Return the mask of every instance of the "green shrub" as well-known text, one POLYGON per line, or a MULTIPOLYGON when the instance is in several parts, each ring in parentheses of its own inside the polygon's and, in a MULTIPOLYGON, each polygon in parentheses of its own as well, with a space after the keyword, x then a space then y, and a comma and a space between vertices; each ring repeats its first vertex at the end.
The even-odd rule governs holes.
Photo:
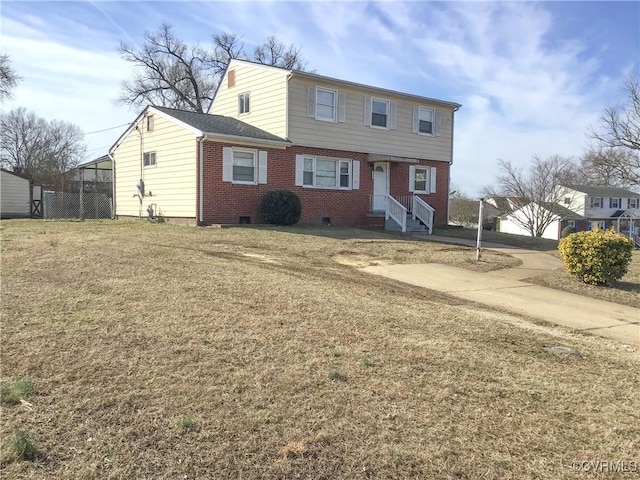
POLYGON ((623 235, 619 234, 612 230, 605 231, 595 230, 596 231, 578 232, 560 240, 558 247, 565 267, 568 273, 575 275, 582 281, 589 284, 599 285, 610 284, 619 280, 625 275, 631 260, 634 246, 632 241, 623 235))
POLYGON ((5 446, 10 456, 19 460, 30 460, 34 459, 37 453, 37 445, 35 440, 31 434, 20 430, 16 430, 11 438, 10 437, 5 446))
POLYGON ((260 215, 264 222, 279 225, 293 225, 299 221, 302 209, 300 198, 295 193, 285 190, 273 190, 264 195, 261 202, 260 215))
POLYGON ((15 382, 0 382, 0 402, 8 404, 15 404, 20 403, 21 398, 26 398, 34 392, 34 387, 32 381, 28 376, 15 382))
POLYGON ((572 226, 566 226, 568 227, 564 227, 561 232, 561 238, 565 238, 570 235, 577 232, 576 228, 572 226))

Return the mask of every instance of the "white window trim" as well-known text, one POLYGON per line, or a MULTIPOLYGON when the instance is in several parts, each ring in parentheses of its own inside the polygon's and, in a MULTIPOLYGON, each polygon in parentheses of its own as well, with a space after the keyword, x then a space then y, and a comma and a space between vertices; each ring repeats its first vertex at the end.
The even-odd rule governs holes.
POLYGON ((148 152, 144 152, 143 155, 143 166, 145 169, 148 168, 155 168, 157 164, 157 153, 154 151, 150 151, 148 152), (145 162, 145 156, 153 154, 154 158, 154 160, 153 164, 146 165, 145 162))
POLYGON ((315 120, 337 123, 338 98, 338 91, 332 89, 321 87, 316 87, 315 98, 315 120), (318 115, 318 97, 319 99, 318 92, 320 91, 329 92, 333 93, 334 102, 333 105, 333 118, 323 117, 318 115))
POLYGON ((627 201, 627 208, 631 209, 635 209, 639 208, 640 203, 640 199, 634 198, 628 198, 627 201))
POLYGON ((431 170, 429 166, 422 166, 416 165, 414 169, 413 181, 414 183, 414 193, 423 194, 427 194, 431 193, 430 189, 431 181, 431 170), (425 181, 425 190, 420 190, 415 188, 416 180, 415 182, 417 170, 423 170, 426 172, 425 181))
POLYGON ((417 121, 418 121, 417 133, 418 135, 431 137, 435 136, 436 122, 436 112, 434 108, 425 107, 421 106, 418 106, 418 117, 417 121), (431 111, 432 115, 432 133, 420 132, 419 128, 420 122, 420 111, 423 110, 427 110, 431 111))
POLYGON ((390 124, 390 100, 376 97, 371 97, 370 102, 370 127, 375 129, 384 130, 389 130, 390 124), (384 127, 378 126, 373 124, 373 114, 374 116, 373 107, 373 103, 374 101, 386 104, 386 126, 384 127))
POLYGON ((148 115, 146 119, 146 131, 149 132, 153 132, 155 127, 155 120, 153 115, 148 115))
POLYGON ((604 202, 602 197, 590 197, 590 199, 589 203, 590 207, 588 208, 603 208, 604 202), (594 206, 594 200, 595 200, 598 199, 599 201, 599 206, 594 206))
POLYGON ((231 183, 235 184, 252 185, 258 185, 258 151, 254 149, 250 149, 233 147, 233 153, 237 152, 252 153, 253 157, 253 161, 254 181, 242 181, 233 179, 233 167, 235 166, 233 163, 234 158, 232 158, 231 177, 231 183))
POLYGON ((303 155, 304 160, 312 159, 313 163, 313 185, 304 184, 304 172, 307 172, 303 168, 303 179, 302 188, 334 190, 353 190, 353 161, 349 159, 328 157, 319 157, 307 155, 303 155), (334 161, 336 164, 336 187, 322 186, 317 186, 316 175, 317 170, 316 163, 318 159, 326 161, 334 161), (340 187, 340 163, 347 163, 349 172, 349 187, 340 187))
POLYGON ((238 94, 238 115, 247 115, 251 113, 251 97, 250 92, 243 92, 245 93, 238 94), (243 106, 244 106, 244 102, 240 100, 242 99, 241 98, 246 96, 249 100, 249 108, 246 112, 241 112, 241 101, 243 106))

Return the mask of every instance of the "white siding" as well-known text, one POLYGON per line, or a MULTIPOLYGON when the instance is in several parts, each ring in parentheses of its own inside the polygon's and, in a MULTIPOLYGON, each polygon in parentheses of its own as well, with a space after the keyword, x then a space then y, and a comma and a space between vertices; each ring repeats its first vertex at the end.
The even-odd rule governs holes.
POLYGON ((31 211, 30 204, 30 183, 28 180, 4 171, 0 171, 0 209, 1 217, 25 217, 30 216, 31 211))
MULTIPOLYGON (((500 218, 498 231, 502 233, 514 234, 518 235, 531 236, 531 233, 519 223, 514 220, 513 215, 523 215, 518 211, 511 215, 500 218)), ((559 236, 560 232, 559 228, 560 224, 560 220, 558 219, 552 221, 543 232, 542 238, 555 240, 559 240, 559 236)), ((524 217, 521 218, 526 221, 524 217)))
POLYGON ((452 122, 453 108, 415 101, 405 96, 379 94, 375 89, 367 90, 330 81, 294 77, 289 82, 288 94, 289 98, 289 140, 298 145, 401 156, 442 161, 451 161, 452 122), (308 116, 308 87, 318 86, 337 90, 346 95, 345 123, 320 121, 308 116), (365 125, 365 98, 371 96, 387 99, 397 104, 397 112, 395 129, 391 130, 372 128, 365 125), (419 135, 413 132, 413 107, 416 105, 433 108, 440 112, 440 136, 419 135))
MULTIPOLYGON (((138 125, 142 131, 143 152, 156 152, 156 166, 142 168, 142 177, 147 195, 142 201, 142 216, 147 217, 147 207, 151 204, 155 204, 155 213, 168 217, 196 217, 196 201, 197 143, 195 134, 158 115, 154 115, 154 129, 151 133, 146 131, 144 118, 138 125)), ((139 197, 133 197, 137 192, 137 185, 141 177, 141 136, 134 128, 114 152, 115 166, 116 198, 116 215, 131 216, 138 216, 140 211, 139 197)))
POLYGON ((233 117, 269 132, 282 138, 286 138, 286 76, 288 72, 284 70, 237 62, 233 62, 229 68, 235 71, 235 86, 228 88, 227 75, 223 78, 213 103, 208 113, 233 117), (245 93, 250 93, 250 112, 246 114, 239 114, 238 103, 238 96, 245 93))

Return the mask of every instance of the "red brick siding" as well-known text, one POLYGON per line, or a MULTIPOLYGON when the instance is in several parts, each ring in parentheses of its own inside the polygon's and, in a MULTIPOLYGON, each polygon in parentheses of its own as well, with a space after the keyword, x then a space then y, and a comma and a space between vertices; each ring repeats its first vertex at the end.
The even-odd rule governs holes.
MULTIPOLYGON (((267 152, 267 184, 255 185, 242 185, 222 181, 222 147, 232 147, 237 145, 204 141, 204 214, 203 223, 208 224, 222 223, 237 224, 241 216, 249 216, 252 223, 260 223, 259 212, 261 198, 269 191, 277 189, 287 189, 299 195, 302 203, 302 214, 300 224, 318 224, 322 222, 323 217, 329 217, 333 226, 358 226, 381 225, 382 220, 367 217, 369 210, 369 198, 373 190, 372 167, 366 160, 366 154, 353 152, 306 147, 290 147, 285 150, 270 148, 257 148, 267 152), (295 185, 295 157, 300 154, 317 155, 339 158, 346 158, 360 161, 360 188, 356 190, 339 190, 307 188, 295 185)), ((447 190, 449 165, 445 163, 424 161, 420 163, 437 167, 437 193, 421 196, 436 209, 436 224, 446 224, 447 190)), ((407 164, 391 164, 391 195, 410 195, 408 188, 409 172, 407 164)))

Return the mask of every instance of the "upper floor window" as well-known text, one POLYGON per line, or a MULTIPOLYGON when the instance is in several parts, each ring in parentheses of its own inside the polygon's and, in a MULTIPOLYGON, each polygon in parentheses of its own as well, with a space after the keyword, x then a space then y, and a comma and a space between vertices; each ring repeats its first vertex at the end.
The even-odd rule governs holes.
POLYGON ((418 116, 418 133, 425 134, 434 135, 434 110, 430 108, 419 107, 418 116))
POLYGON ((149 133, 150 132, 154 130, 154 116, 152 115, 150 115, 146 117, 146 129, 149 133))
POLYGON ((238 96, 238 110, 239 114, 245 114, 250 113, 250 94, 248 93, 243 93, 238 96))
POLYGON ((155 166, 156 164, 156 152, 145 152, 143 155, 143 163, 144 167, 148 167, 155 166))
POLYGON ((600 197, 590 197, 589 201, 590 200, 589 204, 590 208, 602 208, 603 206, 603 199, 600 197))
POLYGON ((627 202, 627 208, 632 208, 634 209, 639 208, 640 204, 640 199, 638 198, 629 198, 627 202))
POLYGON ((388 123, 389 111, 389 101, 375 98, 371 98, 371 126, 376 127, 388 129, 389 127, 388 123))
POLYGON ((622 199, 620 198, 610 198, 609 207, 610 208, 622 208, 622 199))
POLYGON ((563 202, 566 205, 570 205, 571 203, 571 197, 564 197, 563 202))
POLYGON ((321 120, 336 121, 336 107, 337 93, 336 91, 322 88, 316 88, 316 119, 321 120))
POLYGON ((301 155, 296 157, 296 185, 311 187, 331 189, 355 189, 359 188, 359 162, 345 159, 340 159, 325 157, 303 156, 301 155))

